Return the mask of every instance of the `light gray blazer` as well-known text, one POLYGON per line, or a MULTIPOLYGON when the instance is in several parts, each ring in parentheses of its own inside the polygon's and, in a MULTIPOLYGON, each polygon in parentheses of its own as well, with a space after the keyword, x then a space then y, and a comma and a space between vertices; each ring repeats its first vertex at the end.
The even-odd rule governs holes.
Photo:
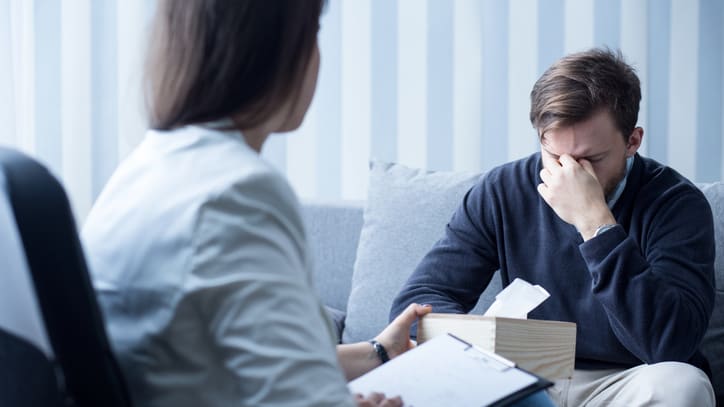
POLYGON ((149 131, 144 140, 116 170, 88 216, 82 236, 110 339, 138 405, 169 406, 229 406, 233 405, 276 406, 339 406, 354 405, 337 361, 333 329, 312 287, 308 250, 296 197, 285 179, 246 145, 239 132, 214 130, 209 127, 190 126, 169 132, 149 131))

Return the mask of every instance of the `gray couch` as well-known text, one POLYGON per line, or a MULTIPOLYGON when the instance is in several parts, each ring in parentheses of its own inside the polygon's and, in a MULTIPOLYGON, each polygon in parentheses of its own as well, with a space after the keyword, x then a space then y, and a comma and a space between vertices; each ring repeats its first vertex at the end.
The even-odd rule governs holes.
MULTIPOLYGON (((303 202, 302 210, 315 263, 315 283, 319 294, 326 306, 339 311, 337 317, 346 316, 345 324, 340 326, 340 338, 344 343, 369 339, 386 325, 391 300, 422 257, 443 232, 445 224, 467 189, 479 178, 480 174, 451 172, 427 172, 392 164, 372 163, 367 201, 303 202)), ((716 271, 717 283, 716 307, 703 346, 704 352, 710 361, 714 375, 714 384, 719 406, 724 400, 724 183, 699 184, 710 203, 714 214, 717 245, 716 271)), ((473 312, 481 312, 491 303, 501 286, 496 276, 473 312)))

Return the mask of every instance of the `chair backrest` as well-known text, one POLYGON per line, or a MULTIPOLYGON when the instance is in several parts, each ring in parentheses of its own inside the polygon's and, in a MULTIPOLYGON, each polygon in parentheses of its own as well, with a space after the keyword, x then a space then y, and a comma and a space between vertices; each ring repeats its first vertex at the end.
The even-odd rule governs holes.
MULTIPOLYGON (((36 302, 41 321, 30 322, 26 329, 34 332, 34 345, 48 357, 53 357, 59 367, 66 396, 77 406, 125 407, 131 405, 126 385, 110 347, 85 260, 68 200, 60 183, 38 162, 14 150, 0 147, 0 177, 4 182, 4 189, 0 191, 11 210, 11 218, 14 222, 25 263, 32 282, 32 300, 24 296, 26 305, 36 302), (43 335, 40 331, 47 332, 47 338, 43 344, 43 335)), ((17 307, 14 311, 23 314, 28 309, 17 307)), ((4 281, 6 270, 0 269, 4 281)))
POLYGON ((6 330, 0 328, 0 406, 29 407, 41 406, 48 407, 58 407, 63 406, 63 397, 54 366, 44 353, 23 337, 17 336, 6 330))
POLYGON ((0 170, 0 340, 0 406, 61 406, 62 397, 53 362, 53 356, 38 306, 11 208, 5 192, 6 188, 4 175, 0 170))

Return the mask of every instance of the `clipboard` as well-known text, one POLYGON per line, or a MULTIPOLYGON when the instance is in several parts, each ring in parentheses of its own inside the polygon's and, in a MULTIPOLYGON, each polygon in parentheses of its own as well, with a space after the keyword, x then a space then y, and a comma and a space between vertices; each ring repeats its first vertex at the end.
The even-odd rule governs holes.
POLYGON ((352 393, 360 393, 366 395, 372 392, 384 392, 388 397, 401 396, 406 406, 421 407, 447 405, 478 407, 483 406, 506 406, 554 384, 549 381, 517 367, 513 362, 493 353, 481 349, 451 334, 438 336, 348 383, 348 387, 352 393))

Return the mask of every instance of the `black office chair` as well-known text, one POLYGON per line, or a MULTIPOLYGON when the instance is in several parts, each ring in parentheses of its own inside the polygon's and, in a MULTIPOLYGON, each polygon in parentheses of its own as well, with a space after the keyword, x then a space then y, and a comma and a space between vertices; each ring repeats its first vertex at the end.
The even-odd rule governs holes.
POLYGON ((118 365, 112 353, 87 268, 68 200, 62 186, 42 165, 22 153, 6 148, 0 148, 0 237, 3 241, 0 250, 13 250, 12 233, 16 232, 20 256, 14 261, 0 259, 0 282, 22 281, 23 267, 29 271, 28 286, 33 298, 25 300, 26 306, 6 312, 5 319, 16 320, 7 324, 12 330, 0 323, 0 406, 56 405, 56 399, 60 398, 58 405, 71 405, 79 407, 125 407, 131 405, 126 385, 118 365), (21 314, 29 312, 33 302, 37 303, 39 332, 18 336, 23 329, 16 326, 34 318, 30 314, 26 320, 21 314), (4 209, 9 213, 4 215, 11 221, 2 223, 4 209), (56 392, 49 389, 56 385, 56 392), (43 350, 44 334, 46 345, 43 350))
POLYGON ((25 339, 7 330, 0 328, 0 406, 62 406, 63 399, 55 372, 54 365, 43 352, 25 339))

